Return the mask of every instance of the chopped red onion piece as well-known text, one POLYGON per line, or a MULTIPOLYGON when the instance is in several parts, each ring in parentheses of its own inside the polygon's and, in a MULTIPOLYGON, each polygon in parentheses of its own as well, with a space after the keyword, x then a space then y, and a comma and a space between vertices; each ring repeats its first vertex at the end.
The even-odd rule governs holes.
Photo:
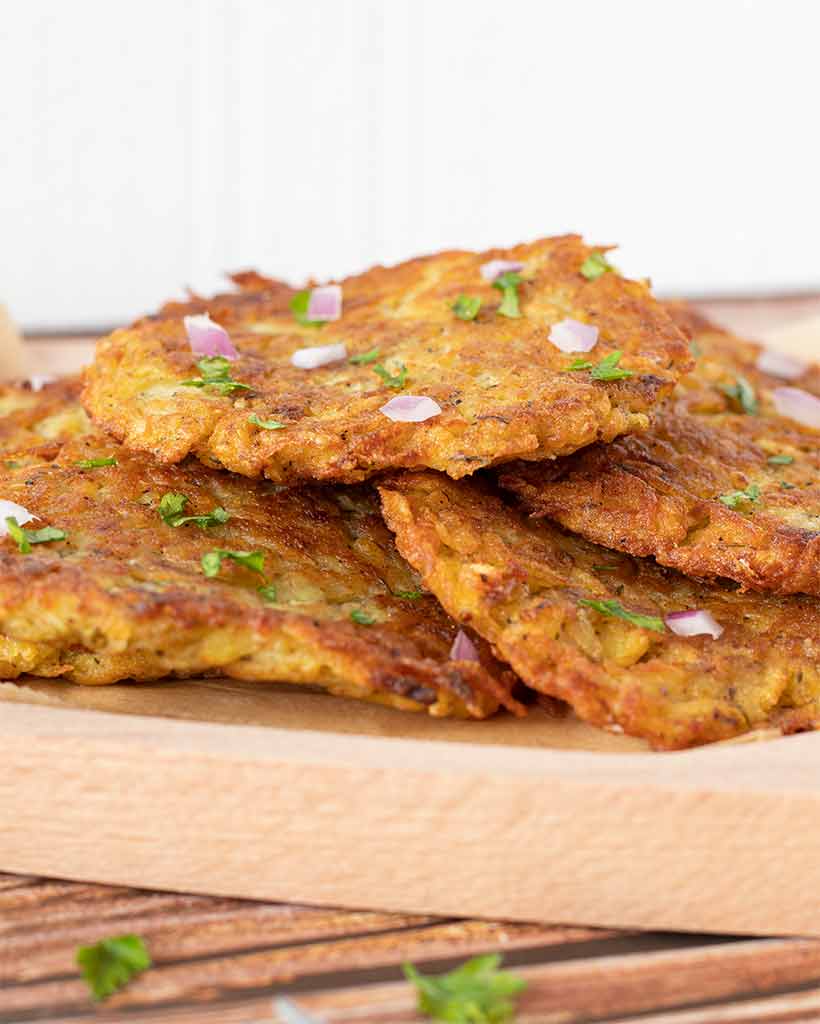
POLYGON ((775 350, 763 349, 759 354, 756 364, 757 369, 768 374, 788 380, 794 380, 801 376, 807 368, 806 363, 794 357, 775 350))
POLYGON ((291 356, 291 364, 301 369, 313 369, 344 360, 348 357, 345 343, 339 343, 330 345, 307 347, 296 350, 291 356))
POLYGON ((389 419, 395 422, 421 422, 441 414, 442 410, 436 401, 426 396, 401 395, 391 399, 378 410, 389 419))
POLYGON ((28 382, 30 387, 33 392, 38 392, 42 390, 45 385, 58 379, 52 375, 32 375, 28 382))
POLYGON ((329 321, 338 320, 342 313, 342 289, 340 285, 326 285, 311 290, 306 313, 306 318, 311 321, 329 321))
POLYGON ((452 661, 472 661, 476 662, 480 661, 477 649, 471 640, 463 630, 459 629, 452 645, 449 656, 452 661))
POLYGON ((561 351, 566 353, 590 351, 597 343, 599 331, 597 327, 572 319, 568 318, 552 325, 549 335, 549 341, 561 351))
POLYGON ((498 277, 507 272, 518 272, 523 269, 523 263, 509 260, 496 259, 483 264, 480 269, 481 274, 484 279, 490 282, 494 282, 498 277))
POLYGON ((8 517, 14 517, 19 525, 23 525, 30 522, 38 517, 31 513, 24 507, 12 501, 0 499, 0 537, 4 537, 8 535, 8 528, 5 520, 8 517))
POLYGON ((794 420, 811 428, 820 429, 820 399, 802 389, 784 386, 772 390, 772 397, 776 410, 780 415, 794 420))
POLYGON ((710 612, 703 610, 692 610, 672 613, 665 617, 665 623, 672 632, 679 636, 690 637, 704 634, 709 635, 714 639, 718 639, 723 634, 723 628, 714 618, 710 612))
POLYGON ((227 331, 220 325, 211 320, 207 313, 198 315, 184 316, 184 323, 191 349, 195 354, 212 357, 219 356, 232 360, 239 358, 239 353, 231 341, 227 331))

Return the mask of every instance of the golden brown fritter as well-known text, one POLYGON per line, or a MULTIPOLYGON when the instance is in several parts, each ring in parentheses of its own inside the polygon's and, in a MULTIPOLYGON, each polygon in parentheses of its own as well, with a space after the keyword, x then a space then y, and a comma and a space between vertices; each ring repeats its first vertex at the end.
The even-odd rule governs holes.
POLYGON ((159 315, 117 332, 100 342, 83 399, 94 420, 128 446, 171 464, 192 453, 205 463, 248 476, 289 483, 312 479, 355 483, 389 467, 432 467, 457 477, 516 458, 539 459, 565 454, 596 440, 609 441, 623 432, 646 427, 654 403, 669 393, 680 371, 691 365, 686 340, 644 285, 609 272, 589 281, 579 270, 592 251, 573 235, 482 253, 446 252, 387 268, 379 267, 343 281, 344 309, 341 319, 318 328, 298 324, 288 307, 294 291, 250 272, 239 276, 240 293, 166 306, 159 315), (232 377, 253 390, 225 395, 182 383, 199 375, 181 317, 205 309, 227 328, 242 357, 230 366, 232 377), (561 352, 548 341, 551 324, 569 317, 598 326, 601 337, 592 355, 596 362, 620 349, 628 379, 594 380, 589 371, 568 371, 574 357, 561 352), (521 261, 520 319, 499 314, 502 294, 480 275, 481 265, 496 258, 521 261), (393 423, 378 410, 399 394, 432 397, 442 413, 420 423, 393 423), (368 356, 367 362, 342 361, 313 370, 297 369, 289 359, 298 348, 344 343, 349 357, 368 356), (462 293, 481 299, 482 307, 475 320, 458 319, 451 307, 462 293), (251 416, 285 423, 284 429, 264 430, 248 421, 251 416))
POLYGON ((809 728, 820 720, 820 607, 814 598, 744 594, 730 586, 697 582, 652 562, 609 551, 567 533, 546 521, 535 522, 502 502, 485 481, 454 482, 434 473, 402 473, 379 484, 383 511, 404 557, 419 571, 425 584, 453 617, 482 634, 530 687, 568 701, 579 715, 595 725, 643 737, 659 748, 680 748, 730 737, 767 722, 789 729, 809 728), (718 640, 705 635, 686 638, 675 635, 662 621, 670 612, 707 610, 724 630, 718 640), (641 625, 618 617, 618 613, 651 617, 641 625), (598 608, 583 602, 617 602, 598 608))
POLYGON ((82 384, 79 376, 45 383, 39 390, 33 390, 30 384, 0 384, 0 452, 18 452, 30 447, 63 441, 79 437, 90 431, 91 426, 87 416, 79 401, 82 384))
POLYGON ((27 555, 10 536, 0 541, 0 679, 25 673, 88 684, 212 673, 239 679, 316 684, 334 693, 432 714, 486 716, 501 704, 521 710, 509 694, 514 679, 482 647, 481 662, 448 659, 456 628, 431 596, 419 591, 417 580, 397 552, 373 494, 365 488, 288 491, 271 484, 257 484, 200 466, 164 467, 127 452, 114 442, 92 435, 56 449, 31 450, 24 466, 6 462, 0 473, 0 495, 40 517, 26 526, 29 532, 52 526, 67 537, 33 544, 27 555), (189 500, 180 514, 210 517, 211 525, 170 525, 158 513, 165 494, 184 495, 189 500), (213 551, 255 554, 262 566, 211 554, 213 578, 205 576, 202 557, 213 551), (113 458, 116 465, 87 465, 113 458))
POLYGON ((550 517, 594 542, 639 556, 654 556, 661 563, 697 577, 727 577, 747 588, 784 593, 820 594, 820 433, 776 413, 771 391, 786 384, 820 396, 820 369, 810 366, 799 380, 785 381, 755 368, 761 346, 732 336, 679 303, 669 307, 681 325, 693 333, 698 356, 695 370, 681 380, 671 400, 656 414, 651 430, 590 448, 550 464, 515 463, 500 474, 501 485, 515 492, 531 515, 550 517))

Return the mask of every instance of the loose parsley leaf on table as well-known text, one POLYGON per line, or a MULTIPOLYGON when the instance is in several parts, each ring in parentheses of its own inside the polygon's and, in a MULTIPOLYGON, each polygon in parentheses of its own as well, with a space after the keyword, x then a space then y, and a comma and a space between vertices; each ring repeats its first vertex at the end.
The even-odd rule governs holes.
POLYGON ((477 956, 455 969, 442 975, 424 976, 410 963, 403 965, 404 975, 416 988, 419 1011, 434 1020, 456 1024, 506 1024, 514 1020, 515 998, 526 988, 526 982, 509 971, 498 970, 502 959, 498 954, 477 956))
POLYGON ((77 950, 76 961, 92 993, 97 1000, 105 999, 125 986, 131 979, 151 966, 152 962, 146 946, 142 939, 135 935, 124 935, 103 940, 93 945, 81 947, 77 950))

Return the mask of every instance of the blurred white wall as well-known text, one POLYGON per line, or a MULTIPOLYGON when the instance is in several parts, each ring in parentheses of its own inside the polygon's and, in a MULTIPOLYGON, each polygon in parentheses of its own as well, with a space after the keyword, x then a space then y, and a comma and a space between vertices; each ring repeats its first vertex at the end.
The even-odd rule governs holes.
POLYGON ((4 1, 0 45, 0 297, 24 325, 34 328, 100 325, 123 321, 192 285, 211 289, 223 270, 253 265, 286 278, 335 275, 445 246, 483 246, 576 229, 595 242, 620 242, 619 264, 669 293, 724 293, 820 289, 820 134, 818 130, 820 5, 807 0, 691 0, 674 4, 657 0, 520 0, 141 0, 133 5, 102 0, 4 1))

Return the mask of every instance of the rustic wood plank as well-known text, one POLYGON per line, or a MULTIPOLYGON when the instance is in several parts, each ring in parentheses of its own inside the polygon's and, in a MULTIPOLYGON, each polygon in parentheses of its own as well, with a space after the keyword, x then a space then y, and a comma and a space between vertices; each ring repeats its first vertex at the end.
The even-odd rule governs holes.
MULTIPOLYGON (((554 928, 470 920, 334 941, 311 943, 247 954, 155 966, 107 1002, 111 1008, 133 1007, 203 1001, 237 996, 246 992, 282 985, 301 978, 397 965, 406 960, 431 960, 467 957, 478 952, 581 942, 600 937, 601 932, 580 928, 554 928)), ((82 1010, 90 1005, 87 989, 78 976, 7 988, 0 997, 0 1012, 10 1016, 47 1011, 54 1013, 82 1010)))
MULTIPOLYGON (((785 1024, 792 1021, 806 1021, 820 1019, 820 989, 814 988, 806 991, 794 992, 772 997, 704 1007, 693 1010, 648 1015, 640 1017, 640 1024, 785 1024)), ((609 1024, 636 1024, 635 1018, 622 1018, 609 1024)))

